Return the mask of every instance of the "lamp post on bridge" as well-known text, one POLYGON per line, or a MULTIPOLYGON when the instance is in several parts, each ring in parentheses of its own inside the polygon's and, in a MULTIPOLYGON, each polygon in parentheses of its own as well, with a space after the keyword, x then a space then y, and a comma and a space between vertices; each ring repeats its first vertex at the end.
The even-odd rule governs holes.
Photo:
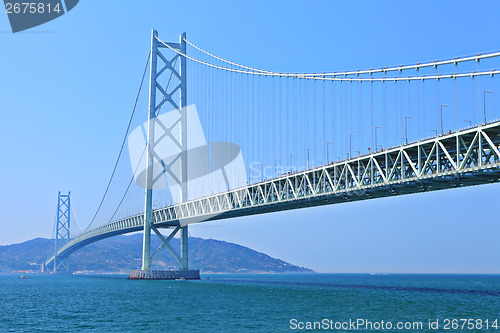
POLYGON ((438 135, 438 131, 433 129, 430 130, 431 132, 435 132, 436 138, 438 135))
MULTIPOLYGON (((380 129, 384 127, 380 126, 375 126, 375 151, 376 151, 378 146, 380 146, 377 143, 377 129, 380 129)), ((380 147, 382 148, 381 144, 380 147)))
POLYGON ((326 164, 330 163, 329 162, 329 152, 328 148, 331 143, 333 146, 334 142, 327 142, 327 159, 326 164))
POLYGON ((472 122, 469 120, 464 120, 464 122, 468 122, 469 124, 470 127, 472 122))
POLYGON ((441 117, 440 118, 441 132, 442 136, 444 134, 443 125, 443 107, 448 107, 448 105, 446 104, 444 104, 440 106, 440 115, 441 117))
POLYGON ((307 168, 308 170, 310 166, 309 163, 309 155, 310 151, 314 150, 314 148, 308 148, 307 155, 307 168))
POLYGON ((351 158, 352 154, 352 137, 357 135, 355 134, 350 134, 349 141, 349 154, 348 158, 351 158))
POLYGON ((410 116, 405 116, 405 141, 407 145, 408 143, 408 137, 407 122, 408 119, 412 119, 414 117, 410 116))
POLYGON ((290 167, 294 168, 293 167, 293 157, 295 156, 296 158, 296 154, 291 154, 290 157, 290 167))
POLYGON ((486 108, 485 99, 486 93, 492 93, 492 91, 490 90, 487 90, 483 91, 483 107, 484 121, 485 125, 487 121, 486 114, 486 108))

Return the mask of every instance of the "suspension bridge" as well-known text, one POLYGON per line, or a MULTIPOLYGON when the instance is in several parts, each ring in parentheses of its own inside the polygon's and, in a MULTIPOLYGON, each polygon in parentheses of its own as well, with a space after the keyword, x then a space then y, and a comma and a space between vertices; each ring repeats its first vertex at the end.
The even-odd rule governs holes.
POLYGON ((131 117, 111 177, 99 206, 89 226, 73 239, 69 233, 69 197, 59 202, 64 205, 56 229, 65 231, 63 235, 56 234, 56 242, 63 243, 45 263, 45 267, 65 268, 68 256, 82 247, 105 238, 143 230, 142 268, 132 275, 136 278, 199 278, 199 272, 188 268, 188 228, 190 224, 272 212, 492 183, 500 181, 500 123, 495 105, 495 83, 500 52, 479 53, 475 55, 397 66, 391 66, 360 70, 314 73, 282 73, 259 69, 230 61, 204 50, 188 40, 184 32, 178 42, 164 42, 153 29, 149 55, 131 117), (130 130, 140 98, 147 69, 149 69, 148 119, 134 130, 130 130), (153 260, 162 249, 168 249, 179 263, 179 272, 152 271, 153 260), (150 247, 151 230, 161 239, 162 244, 152 255, 150 247), (179 254, 168 243, 179 232, 181 241, 179 254), (137 201, 145 202, 141 210, 132 213, 125 208, 137 201), (117 180, 120 169, 131 178, 125 182, 117 180), (161 232, 162 228, 172 230, 166 238, 161 232), (124 158, 127 139, 129 162, 124 158), (121 169, 121 163, 130 163, 121 169))

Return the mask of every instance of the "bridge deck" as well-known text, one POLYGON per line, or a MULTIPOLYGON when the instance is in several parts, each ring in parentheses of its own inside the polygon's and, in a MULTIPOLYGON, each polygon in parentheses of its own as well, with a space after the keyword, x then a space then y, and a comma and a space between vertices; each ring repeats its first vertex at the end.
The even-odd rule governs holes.
MULTIPOLYGON (((214 220, 315 206, 423 192, 496 182, 500 181, 500 120, 491 123, 368 154, 304 171, 285 174, 279 177, 225 192, 155 210, 153 216, 153 225, 158 228, 167 228, 214 220)), ((63 257, 90 243, 113 236, 142 230, 144 218, 142 213, 106 224, 79 236, 69 242, 58 251, 58 256, 63 257)), ((50 265, 53 261, 53 256, 45 264, 50 265)))

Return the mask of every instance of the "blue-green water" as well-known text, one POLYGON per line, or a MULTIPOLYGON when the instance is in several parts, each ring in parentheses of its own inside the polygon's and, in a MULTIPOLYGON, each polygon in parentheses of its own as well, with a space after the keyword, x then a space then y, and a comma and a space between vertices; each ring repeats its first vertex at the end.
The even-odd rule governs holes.
MULTIPOLYGON (((213 275, 202 275, 201 281, 147 281, 127 280, 125 275, 67 276, 30 275, 28 279, 20 279, 15 275, 0 275, 0 331, 27 332, 73 332, 78 331, 111 332, 290 332, 301 323, 328 321, 333 331, 339 332, 334 325, 352 320, 363 319, 372 323, 384 321, 395 325, 399 322, 423 322, 423 328, 410 329, 405 332, 500 332, 500 321, 498 330, 491 326, 495 319, 500 320, 500 275, 387 275, 345 274, 265 275, 219 274, 213 275), (473 328, 453 329, 450 321, 449 330, 444 329, 445 319, 462 319, 475 319, 473 328), (428 330, 428 321, 439 320, 439 330, 428 330), (486 330, 485 323, 488 318, 490 327, 486 330), (479 330, 478 319, 483 321, 479 330)), ((363 326, 354 331, 376 332, 363 326)))

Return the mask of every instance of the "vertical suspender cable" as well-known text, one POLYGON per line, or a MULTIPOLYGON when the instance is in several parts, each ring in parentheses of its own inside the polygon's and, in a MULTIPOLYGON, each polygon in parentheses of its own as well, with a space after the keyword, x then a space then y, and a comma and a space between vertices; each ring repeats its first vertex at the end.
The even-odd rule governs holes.
POLYGON ((375 125, 374 116, 374 96, 373 85, 373 81, 371 81, 370 84, 370 136, 371 142, 370 146, 372 147, 373 151, 377 151, 377 147, 375 147, 374 138, 375 125))
MULTIPOLYGON (((352 86, 352 82, 353 81, 349 80, 348 88, 349 94, 349 107, 348 111, 349 115, 349 122, 348 135, 355 134, 354 127, 354 115, 352 101, 352 93, 353 91, 352 86)), ((352 151, 350 151, 349 154, 350 154, 349 157, 352 158, 351 153, 352 155, 352 151)))
POLYGON ((393 110, 394 114, 395 128, 396 129, 393 134, 394 136, 394 144, 399 144, 400 142, 400 138, 402 137, 400 134, 400 115, 398 101, 398 88, 397 81, 394 81, 394 105, 393 110))
POLYGON ((453 79, 454 85, 454 95, 455 113, 455 130, 458 130, 459 128, 459 120, 458 101, 458 85, 457 78, 455 78, 453 79))
POLYGON ((491 98, 492 110, 493 111, 492 115, 493 119, 497 119, 498 116, 494 113, 496 109, 495 108, 495 83, 494 76, 493 74, 489 77, 491 77, 491 88, 492 94, 491 98))
MULTIPOLYGON (((482 95, 481 86, 481 76, 479 76, 476 81, 477 87, 477 105, 478 119, 479 119, 478 123, 482 123, 483 122, 483 118, 482 113, 483 108, 481 108, 482 95)), ((477 73, 481 71, 481 67, 480 65, 481 63, 478 59, 476 62, 477 73)))
POLYGON ((416 107, 417 109, 416 111, 417 135, 419 139, 421 137, 421 133, 422 121, 420 114, 420 102, 421 104, 420 97, 420 85, 418 82, 415 84, 416 88, 416 107))
POLYGON ((471 77, 472 81, 472 94, 473 102, 472 117, 472 121, 474 125, 477 124, 477 114, 476 89, 476 80, 474 76, 471 77))
POLYGON ((326 83, 324 79, 322 82, 322 103, 323 101, 322 110, 322 133, 323 163, 325 165, 327 164, 326 155, 327 144, 326 139, 326 100, 325 87, 326 83))
POLYGON ((423 80, 421 81, 422 91, 422 116, 423 132, 421 133, 426 133, 427 126, 426 119, 426 113, 427 107, 425 97, 426 89, 425 80, 423 80))
MULTIPOLYGON (((408 110, 407 115, 413 117, 413 115, 411 105, 412 100, 411 97, 411 81, 409 80, 407 81, 408 99, 408 110)), ((418 119, 413 119, 413 122, 410 122, 408 125, 410 129, 412 124, 418 119)), ((411 136, 408 134, 412 133, 409 129, 406 135, 409 137, 411 136)), ((408 141, 411 141, 409 140, 411 139, 407 138, 408 141)))
POLYGON ((358 110, 357 114, 358 122, 357 130, 358 136, 358 151, 360 151, 360 153, 363 153, 363 147, 364 131, 363 120, 364 122, 363 101, 363 95, 362 82, 357 82, 358 88, 358 110))
MULTIPOLYGON (((313 115, 312 119, 313 123, 312 124, 313 126, 312 133, 308 134, 312 137, 313 141, 311 147, 315 149, 319 149, 319 146, 317 146, 317 120, 318 122, 317 113, 317 80, 313 80, 313 92, 312 96, 313 102, 313 115)), ((316 158, 315 158, 313 159, 312 160, 311 165, 314 166, 316 158)), ((314 157, 317 154, 313 154, 314 157)))
MULTIPOLYGON (((435 92, 436 116, 436 129, 439 133, 440 127, 440 102, 440 84, 439 79, 436 79, 435 82, 435 92)), ((438 75, 437 68, 437 66, 434 66, 435 71, 435 75, 438 75)))
POLYGON ((384 147, 387 147, 388 142, 387 138, 388 134, 388 124, 387 105, 387 85, 385 81, 382 81, 383 89, 383 111, 384 115, 383 120, 383 125, 384 143, 384 147))
POLYGON ((332 98, 331 102, 332 106, 331 115, 331 121, 328 125, 328 129, 332 129, 332 133, 331 137, 333 138, 333 142, 332 161, 335 159, 335 155, 337 152, 336 148, 338 144, 339 137, 337 135, 337 118, 336 114, 337 110, 336 105, 336 91, 335 87, 336 83, 335 81, 331 81, 332 88, 332 98))
POLYGON ((278 104, 279 102, 278 109, 278 119, 279 129, 278 133, 279 137, 279 153, 280 165, 284 164, 286 160, 283 157, 283 147, 282 142, 283 138, 282 127, 283 123, 282 114, 282 81, 281 77, 278 77, 279 91, 279 97, 278 104))
POLYGON ((286 149, 285 149, 287 164, 287 171, 292 171, 290 169, 292 161, 288 160, 290 155, 289 144, 291 140, 291 138, 289 134, 289 118, 290 114, 289 101, 289 81, 292 79, 286 78, 285 79, 286 90, 285 105, 285 141, 286 149))
POLYGON ((347 120, 345 116, 344 97, 344 87, 342 79, 339 83, 339 123, 340 149, 339 154, 341 154, 342 158, 345 156, 345 150, 346 144, 345 144, 347 132, 347 120))

